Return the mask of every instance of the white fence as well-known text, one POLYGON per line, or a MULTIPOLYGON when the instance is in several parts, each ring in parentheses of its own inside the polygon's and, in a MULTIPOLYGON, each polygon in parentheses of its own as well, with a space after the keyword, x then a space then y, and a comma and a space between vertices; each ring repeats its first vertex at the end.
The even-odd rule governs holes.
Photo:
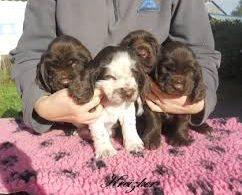
POLYGON ((9 51, 15 48, 20 37, 22 33, 23 25, 24 15, 26 4, 26 2, 18 1, 0 1, 0 55, 4 55, 9 53, 9 51))

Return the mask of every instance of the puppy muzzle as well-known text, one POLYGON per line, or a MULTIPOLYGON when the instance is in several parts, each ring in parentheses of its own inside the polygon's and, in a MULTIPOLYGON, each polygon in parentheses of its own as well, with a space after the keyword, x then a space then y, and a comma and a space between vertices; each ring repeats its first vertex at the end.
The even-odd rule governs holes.
POLYGON ((121 95, 120 96, 123 101, 129 101, 127 102, 131 101, 132 102, 133 100, 134 102, 137 97, 136 92, 137 90, 133 88, 119 88, 121 89, 117 89, 114 93, 119 94, 117 95, 121 95))

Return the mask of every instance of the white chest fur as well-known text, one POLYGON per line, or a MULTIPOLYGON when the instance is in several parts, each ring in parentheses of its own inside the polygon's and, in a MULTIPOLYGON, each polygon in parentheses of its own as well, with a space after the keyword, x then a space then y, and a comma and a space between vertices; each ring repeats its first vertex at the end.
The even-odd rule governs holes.
POLYGON ((137 152, 143 150, 143 142, 139 137, 136 128, 136 123, 135 108, 134 103, 126 104, 128 103, 124 103, 119 106, 106 106, 102 114, 94 123, 89 125, 92 136, 94 142, 94 146, 96 150, 96 157, 100 157, 111 156, 117 153, 111 142, 110 135, 112 131, 112 126, 119 120, 120 124, 121 124, 125 147, 128 151, 132 151, 137 152))

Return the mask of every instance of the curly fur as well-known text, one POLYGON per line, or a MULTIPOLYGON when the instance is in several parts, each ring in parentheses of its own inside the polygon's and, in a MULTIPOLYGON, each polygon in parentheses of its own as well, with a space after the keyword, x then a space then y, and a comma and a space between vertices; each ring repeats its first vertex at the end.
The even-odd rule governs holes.
MULTIPOLYGON (((196 60, 195 55, 189 47, 179 42, 166 42, 162 48, 158 59, 157 68, 154 78, 155 82, 159 85, 161 91, 167 94, 178 97, 186 95, 188 103, 195 103, 205 98, 205 93, 206 89, 203 80, 201 68, 196 60)), ((160 136, 161 130, 167 137, 168 143, 174 146, 182 146, 191 144, 193 140, 189 136, 188 131, 189 121, 191 116, 187 114, 176 114, 154 113, 146 106, 144 110, 144 114, 138 119, 140 123, 139 133, 147 148, 154 149, 160 146, 160 136)), ((195 129, 202 133, 212 130, 207 126, 202 126, 195 129)))
POLYGON ((158 42, 154 36, 150 33, 144 30, 136 30, 138 31, 133 31, 123 38, 120 44, 123 47, 127 47, 134 51, 136 54, 140 59, 141 64, 146 72, 149 73, 155 68, 157 61, 157 56, 159 52, 160 46, 158 42))
POLYGON ((148 88, 146 81, 146 75, 140 63, 139 59, 134 52, 125 47, 117 46, 108 46, 100 51, 91 63, 90 69, 92 81, 97 88, 101 89, 104 95, 104 110, 101 116, 93 123, 89 125, 89 128, 94 142, 96 157, 105 157, 115 155, 116 151, 110 140, 110 136, 112 133, 113 126, 119 121, 122 128, 122 132, 124 140, 124 144, 126 149, 131 152, 137 152, 143 150, 143 141, 139 138, 136 127, 135 111, 134 102, 138 99, 140 95, 145 93, 148 88))
POLYGON ((92 59, 91 55, 87 48, 78 40, 73 37, 66 35, 61 35, 53 40, 50 44, 46 52, 43 54, 39 63, 37 66, 37 72, 36 81, 39 86, 43 89, 50 93, 53 93, 62 89, 67 88, 71 97, 79 104, 86 103, 93 95, 92 91, 88 90, 90 87, 91 82, 82 83, 82 80, 87 80, 86 77, 88 77, 88 71, 87 69, 89 61, 92 59))
MULTIPOLYGON (((184 44, 179 42, 169 42, 163 47, 161 57, 158 64, 156 81, 162 91, 170 95, 176 96, 178 97, 183 96, 187 96, 187 101, 192 104, 200 101, 205 98, 206 93, 206 88, 203 82, 201 67, 198 63, 194 54, 190 48, 184 44)), ((188 130, 189 122, 191 116, 187 114, 163 114, 162 117, 164 126, 163 131, 164 134, 167 135, 168 143, 174 146, 190 145, 193 140, 189 136, 188 130)))

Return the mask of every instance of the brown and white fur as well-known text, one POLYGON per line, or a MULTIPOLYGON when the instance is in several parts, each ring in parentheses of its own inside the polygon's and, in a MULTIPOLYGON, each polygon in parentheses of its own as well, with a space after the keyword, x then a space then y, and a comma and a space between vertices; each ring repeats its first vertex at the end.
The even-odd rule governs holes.
POLYGON ((148 87, 145 83, 146 78, 145 74, 140 65, 137 56, 130 50, 120 47, 109 46, 100 51, 99 54, 94 59, 90 67, 90 75, 93 79, 93 83, 95 83, 95 87, 101 89, 104 95, 104 110, 101 116, 93 123, 89 125, 89 127, 94 143, 96 157, 105 157, 114 155, 117 153, 116 149, 112 145, 110 136, 111 136, 113 125, 119 121, 121 125, 125 148, 130 152, 139 152, 143 150, 143 143, 138 134, 136 128, 136 112, 134 103, 148 87))
MULTIPOLYGON (((157 66, 158 59, 158 55, 160 55, 160 45, 154 35, 147 31, 143 30, 137 30, 131 32, 126 36, 122 40, 120 44, 121 46, 129 48, 135 52, 141 62, 140 66, 141 65, 144 69, 146 73, 150 76, 154 74, 157 66)), ((139 106, 137 106, 137 114, 136 112, 137 118, 136 117, 137 125, 137 129, 140 136, 144 144, 145 148, 150 149, 154 149, 158 148, 161 144, 161 137, 160 139, 161 129, 160 117, 159 113, 155 113, 151 111, 146 102, 138 102, 137 100, 139 106)), ((151 84, 149 79, 147 79, 145 84, 149 85, 151 84)))

